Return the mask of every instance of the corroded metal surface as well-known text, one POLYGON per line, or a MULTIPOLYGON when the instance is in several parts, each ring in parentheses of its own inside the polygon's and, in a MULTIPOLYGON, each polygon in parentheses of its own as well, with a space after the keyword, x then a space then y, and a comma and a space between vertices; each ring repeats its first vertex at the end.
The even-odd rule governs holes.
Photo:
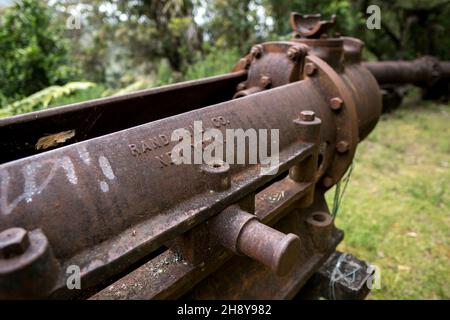
MULTIPOLYGON (((0 237, 0 296, 62 298, 96 293, 92 298, 289 298, 293 297, 334 251, 343 234, 335 227, 324 199, 324 193, 342 178, 353 160, 357 144, 373 130, 381 113, 381 94, 374 76, 361 62, 362 41, 352 38, 323 36, 335 21, 321 21, 319 16, 293 15, 294 38, 290 41, 257 44, 236 65, 230 74, 148 90, 129 95, 92 101, 0 120, 0 233, 15 235, 14 241, 0 237), (198 120, 202 122, 201 130, 215 128, 224 136, 229 129, 279 130, 278 162, 270 175, 262 174, 262 164, 219 161, 206 164, 175 164, 171 156, 172 149, 179 141, 171 134, 182 127, 195 135, 191 146, 208 146, 208 140, 195 141, 198 120), (67 266, 80 267, 82 290, 67 289, 67 266)), ((236 144, 231 145, 236 160, 236 144)), ((231 142, 226 140, 222 147, 227 148, 231 142)), ((255 152, 261 161, 259 146, 255 152)))
POLYGON ((370 62, 363 63, 364 65, 374 76, 380 85, 387 84, 408 84, 408 83, 426 87, 431 86, 442 79, 449 80, 450 76, 450 62, 442 62, 435 58, 430 56, 426 56, 412 61, 392 61, 370 62))

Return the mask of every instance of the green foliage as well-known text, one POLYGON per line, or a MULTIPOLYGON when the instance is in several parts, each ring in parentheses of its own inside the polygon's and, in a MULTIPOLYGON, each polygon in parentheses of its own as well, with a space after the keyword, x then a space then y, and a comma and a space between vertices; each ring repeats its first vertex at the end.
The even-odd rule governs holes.
POLYGON ((130 93, 145 89, 150 88, 152 87, 153 83, 147 79, 143 79, 135 82, 126 87, 115 92, 113 95, 121 95, 130 93))
POLYGON ((251 46, 257 41, 261 41, 265 31, 265 21, 261 21, 261 17, 258 14, 258 9, 264 9, 260 1, 248 0, 215 0, 202 3, 206 11, 206 21, 203 28, 211 40, 211 45, 220 48, 238 48, 242 54, 247 52, 251 46))
POLYGON ((51 25, 52 14, 46 6, 37 0, 20 0, 13 7, 5 9, 0 16, 0 99, 2 104, 8 101, 26 96, 53 84, 62 84, 73 78, 76 73, 73 64, 69 64, 65 44, 65 40, 61 37, 61 33, 51 25))
POLYGON ((106 89, 104 85, 96 84, 97 85, 87 87, 86 89, 80 90, 75 91, 70 94, 66 95, 56 98, 50 103, 49 107, 54 107, 66 105, 85 101, 95 99, 101 98, 105 96, 106 89))
POLYGON ((175 82, 176 82, 175 75, 167 59, 162 59, 158 62, 157 66, 156 77, 156 81, 155 86, 159 86, 169 84, 175 82))
POLYGON ((221 49, 213 48, 205 56, 201 58, 195 63, 188 67, 185 76, 185 80, 190 80, 222 74, 230 72, 233 66, 238 62, 241 55, 238 49, 236 48, 221 49))
POLYGON ((450 2, 446 0, 424 0, 406 1, 402 0, 392 1, 373 0, 370 4, 375 4, 381 7, 381 30, 369 30, 364 28, 357 34, 365 40, 367 47, 381 59, 412 59, 425 54, 433 55, 443 60, 450 60, 450 39, 447 32, 450 28, 450 2))
MULTIPOLYGON (((6 105, 49 86, 58 85, 77 80, 75 66, 79 65, 83 78, 103 85, 88 89, 94 97, 115 93, 123 88, 125 92, 150 86, 156 86, 228 72, 249 49, 255 43, 274 40, 289 40, 290 36, 289 14, 293 11, 304 13, 320 13, 327 19, 332 13, 337 15, 336 31, 344 35, 361 38, 366 44, 363 57, 371 60, 382 59, 412 58, 425 54, 435 55, 442 59, 450 58, 450 37, 445 36, 450 27, 450 2, 446 0, 397 0, 393 1, 341 0, 319 0, 315 1, 293 0, 175 0, 159 1, 91 0, 88 5, 80 6, 81 30, 65 29, 68 13, 72 13, 73 0, 61 0, 51 1, 51 8, 39 0, 24 0, 0 13, 0 105, 6 105), (368 30, 366 26, 366 8, 370 3, 381 6, 382 30, 368 30)), ((63 97, 60 101, 69 103, 78 94, 63 97)), ((87 90, 79 95, 92 96, 87 90)))
POLYGON ((112 26, 116 36, 125 46, 129 51, 129 56, 137 62, 146 62, 150 58, 157 63, 162 59, 167 59, 170 65, 171 69, 177 72, 181 72, 186 65, 193 63, 191 58, 201 47, 201 36, 197 26, 194 22, 192 1, 188 0, 150 1, 139 0, 131 2, 118 0, 118 12, 127 16, 127 20, 120 20, 112 26))
POLYGON ((0 115, 5 116, 15 115, 28 112, 44 109, 52 105, 55 105, 55 100, 60 99, 63 97, 72 95, 75 92, 81 91, 85 90, 89 88, 95 87, 95 83, 85 82, 72 82, 62 86, 52 86, 37 92, 25 98, 8 105, 2 109, 0 115))

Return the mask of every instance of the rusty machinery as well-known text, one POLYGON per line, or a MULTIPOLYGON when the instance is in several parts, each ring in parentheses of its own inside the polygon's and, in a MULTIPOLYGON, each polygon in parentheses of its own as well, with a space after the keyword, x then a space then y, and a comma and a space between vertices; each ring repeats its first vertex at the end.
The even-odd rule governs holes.
MULTIPOLYGON (((357 145, 374 129, 382 110, 382 99, 376 78, 382 82, 434 83, 438 79, 448 79, 448 64, 434 63, 417 66, 415 62, 361 64, 362 41, 354 38, 326 36, 335 20, 321 21, 320 15, 293 14, 291 20, 295 33, 291 41, 256 44, 228 74, 26 114, 0 120, 0 298, 86 298, 99 299, 232 298, 283 299, 298 296, 309 279, 318 274, 329 280, 326 269, 339 257, 335 250, 344 233, 336 228, 323 194, 341 180, 352 162, 357 145), (279 167, 276 175, 261 175, 259 165, 230 165, 224 162, 213 166, 172 164, 170 153, 172 148, 171 133, 178 128, 190 128, 195 120, 202 120, 205 125, 222 130, 229 128, 279 129, 279 167), (69 266, 79 266, 82 290, 69 290, 67 283, 69 266)), ((339 297, 364 297, 362 287, 347 288, 339 297)))

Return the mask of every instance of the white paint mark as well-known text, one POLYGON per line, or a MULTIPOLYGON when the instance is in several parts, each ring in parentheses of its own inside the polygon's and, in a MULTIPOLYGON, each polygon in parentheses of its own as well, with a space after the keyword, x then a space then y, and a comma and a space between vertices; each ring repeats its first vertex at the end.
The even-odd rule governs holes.
POLYGON ((91 261, 88 265, 81 268, 81 272, 84 273, 85 273, 96 268, 100 267, 104 265, 104 263, 103 261, 99 259, 94 259, 96 260, 91 261))
POLYGON ((109 191, 109 185, 104 181, 100 181, 100 186, 101 190, 105 193, 109 191))
POLYGON ((0 208, 2 212, 6 215, 10 214, 12 211, 17 205, 19 203, 24 199, 26 198, 26 194, 22 194, 17 197, 9 204, 7 199, 8 193, 8 188, 10 180, 10 176, 8 172, 6 170, 2 170, 0 173, 1 180, 0 189, 1 193, 0 198, 0 208))
POLYGON ((67 155, 59 159, 48 159, 48 160, 32 162, 22 167, 22 174, 25 179, 23 193, 17 196, 10 204, 8 200, 9 187, 11 179, 9 172, 6 170, 0 170, 0 176, 1 180, 0 187, 0 208, 2 213, 6 215, 10 214, 17 206, 20 202, 24 200, 28 203, 32 202, 34 197, 44 191, 56 174, 58 168, 63 168, 66 177, 70 183, 77 184, 78 180, 73 163, 67 155), (48 165, 51 165, 50 169, 47 175, 42 178, 42 168, 48 167, 48 165))
POLYGON ((115 177, 114 173, 109 162, 107 158, 103 156, 100 156, 99 159, 99 164, 101 168, 103 173, 108 179, 113 180, 115 177))
POLYGON ((82 160, 85 164, 90 165, 91 161, 90 155, 88 151, 87 150, 86 145, 80 145, 77 149, 79 155, 82 160))
POLYGON ((73 184, 77 184, 78 180, 73 164, 70 158, 66 156, 60 160, 61 167, 62 166, 66 173, 66 177, 68 178, 69 182, 73 184))

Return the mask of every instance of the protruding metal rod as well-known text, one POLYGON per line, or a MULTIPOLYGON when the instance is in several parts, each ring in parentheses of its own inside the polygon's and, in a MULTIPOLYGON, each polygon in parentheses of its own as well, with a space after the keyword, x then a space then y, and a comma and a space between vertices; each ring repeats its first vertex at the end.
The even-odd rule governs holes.
POLYGON ((256 216, 244 211, 239 206, 235 205, 230 207, 214 218, 211 224, 211 234, 225 247, 238 254, 245 255, 264 264, 279 276, 285 275, 291 271, 299 259, 300 251, 300 240, 298 236, 293 234, 285 234, 261 223, 256 216))

